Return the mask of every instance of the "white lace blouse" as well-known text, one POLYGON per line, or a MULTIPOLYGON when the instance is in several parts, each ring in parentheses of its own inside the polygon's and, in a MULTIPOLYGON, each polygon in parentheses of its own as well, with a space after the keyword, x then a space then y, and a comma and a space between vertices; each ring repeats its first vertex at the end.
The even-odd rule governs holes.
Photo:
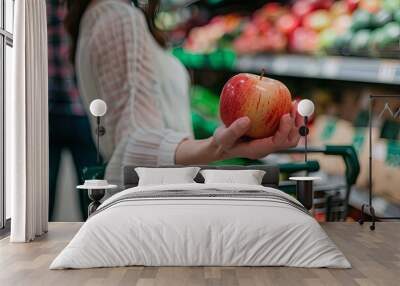
MULTIPOLYGON (((108 162, 106 177, 110 182, 121 183, 122 167, 126 165, 156 166, 174 164, 176 147, 185 138, 192 137, 192 133, 188 92, 189 84, 188 73, 178 60, 171 56, 159 46, 149 32, 145 18, 141 11, 125 0, 99 0, 86 11, 81 22, 76 58, 78 83, 87 109, 93 99, 100 98, 106 101, 109 110, 102 120, 107 132, 101 139, 100 146, 101 153, 108 162)), ((90 115, 94 132, 96 126, 94 117, 90 115)))

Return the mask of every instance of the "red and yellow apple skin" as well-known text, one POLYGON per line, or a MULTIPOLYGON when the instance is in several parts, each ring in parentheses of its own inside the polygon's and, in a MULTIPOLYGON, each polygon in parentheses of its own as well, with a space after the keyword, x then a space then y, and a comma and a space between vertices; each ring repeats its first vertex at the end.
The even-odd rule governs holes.
POLYGON ((280 118, 285 114, 290 112, 292 107, 291 96, 290 92, 284 84, 276 80, 252 74, 242 73, 233 77, 225 84, 220 97, 220 116, 224 124, 228 127, 237 119, 246 116, 251 120, 251 126, 249 130, 245 135, 252 138, 264 138, 269 137, 275 134, 279 126, 280 118))

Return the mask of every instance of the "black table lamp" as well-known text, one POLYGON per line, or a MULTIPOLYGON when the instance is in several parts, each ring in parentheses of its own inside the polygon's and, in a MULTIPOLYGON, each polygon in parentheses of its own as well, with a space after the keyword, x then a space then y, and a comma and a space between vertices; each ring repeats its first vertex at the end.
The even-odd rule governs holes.
POLYGON ((315 109, 314 104, 311 100, 305 99, 299 102, 297 107, 298 111, 299 114, 304 117, 304 125, 300 127, 299 131, 300 135, 304 137, 305 139, 305 162, 307 162, 307 153, 308 151, 307 136, 309 132, 308 126, 308 121, 309 117, 313 114, 315 109))
POLYGON ((96 117, 97 121, 96 136, 97 134, 97 163, 100 164, 100 137, 104 135, 106 131, 104 126, 101 126, 101 117, 105 115, 107 111, 107 105, 103 100, 99 99, 94 99, 90 104, 90 111, 92 115, 96 117))
MULTIPOLYGON (((313 181, 321 179, 318 177, 312 177, 306 176, 304 177, 289 177, 290 180, 296 181, 296 198, 304 205, 306 209, 310 210, 313 205, 313 181)), ((308 121, 309 117, 313 114, 315 109, 314 104, 311 100, 306 99, 299 101, 298 105, 297 110, 300 115, 304 117, 304 125, 299 128, 299 134, 305 138, 305 148, 304 152, 305 156, 305 162, 307 162, 307 155, 308 149, 307 140, 307 136, 309 132, 308 126, 308 121)))

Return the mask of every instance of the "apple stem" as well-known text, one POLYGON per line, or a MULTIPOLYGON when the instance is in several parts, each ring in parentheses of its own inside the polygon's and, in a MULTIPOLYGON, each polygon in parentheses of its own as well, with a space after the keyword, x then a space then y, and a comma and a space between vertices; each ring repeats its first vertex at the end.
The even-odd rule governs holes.
POLYGON ((259 80, 260 79, 261 81, 265 73, 265 69, 262 69, 261 72, 259 80))

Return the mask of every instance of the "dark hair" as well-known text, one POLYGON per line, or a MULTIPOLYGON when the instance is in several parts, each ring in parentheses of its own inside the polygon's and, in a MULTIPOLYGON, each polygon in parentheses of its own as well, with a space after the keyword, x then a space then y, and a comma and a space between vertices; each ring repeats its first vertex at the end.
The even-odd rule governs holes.
MULTIPOLYGON (((70 59, 73 64, 75 63, 75 55, 77 47, 77 40, 78 42, 80 24, 82 17, 92 0, 66 0, 67 6, 68 11, 64 22, 66 29, 70 36, 71 41, 69 55, 70 59)), ((165 39, 163 33, 156 27, 155 23, 155 19, 158 12, 159 4, 160 0, 149 0, 147 6, 140 9, 145 13, 148 26, 151 33, 155 39, 161 46, 165 47, 165 39)))

